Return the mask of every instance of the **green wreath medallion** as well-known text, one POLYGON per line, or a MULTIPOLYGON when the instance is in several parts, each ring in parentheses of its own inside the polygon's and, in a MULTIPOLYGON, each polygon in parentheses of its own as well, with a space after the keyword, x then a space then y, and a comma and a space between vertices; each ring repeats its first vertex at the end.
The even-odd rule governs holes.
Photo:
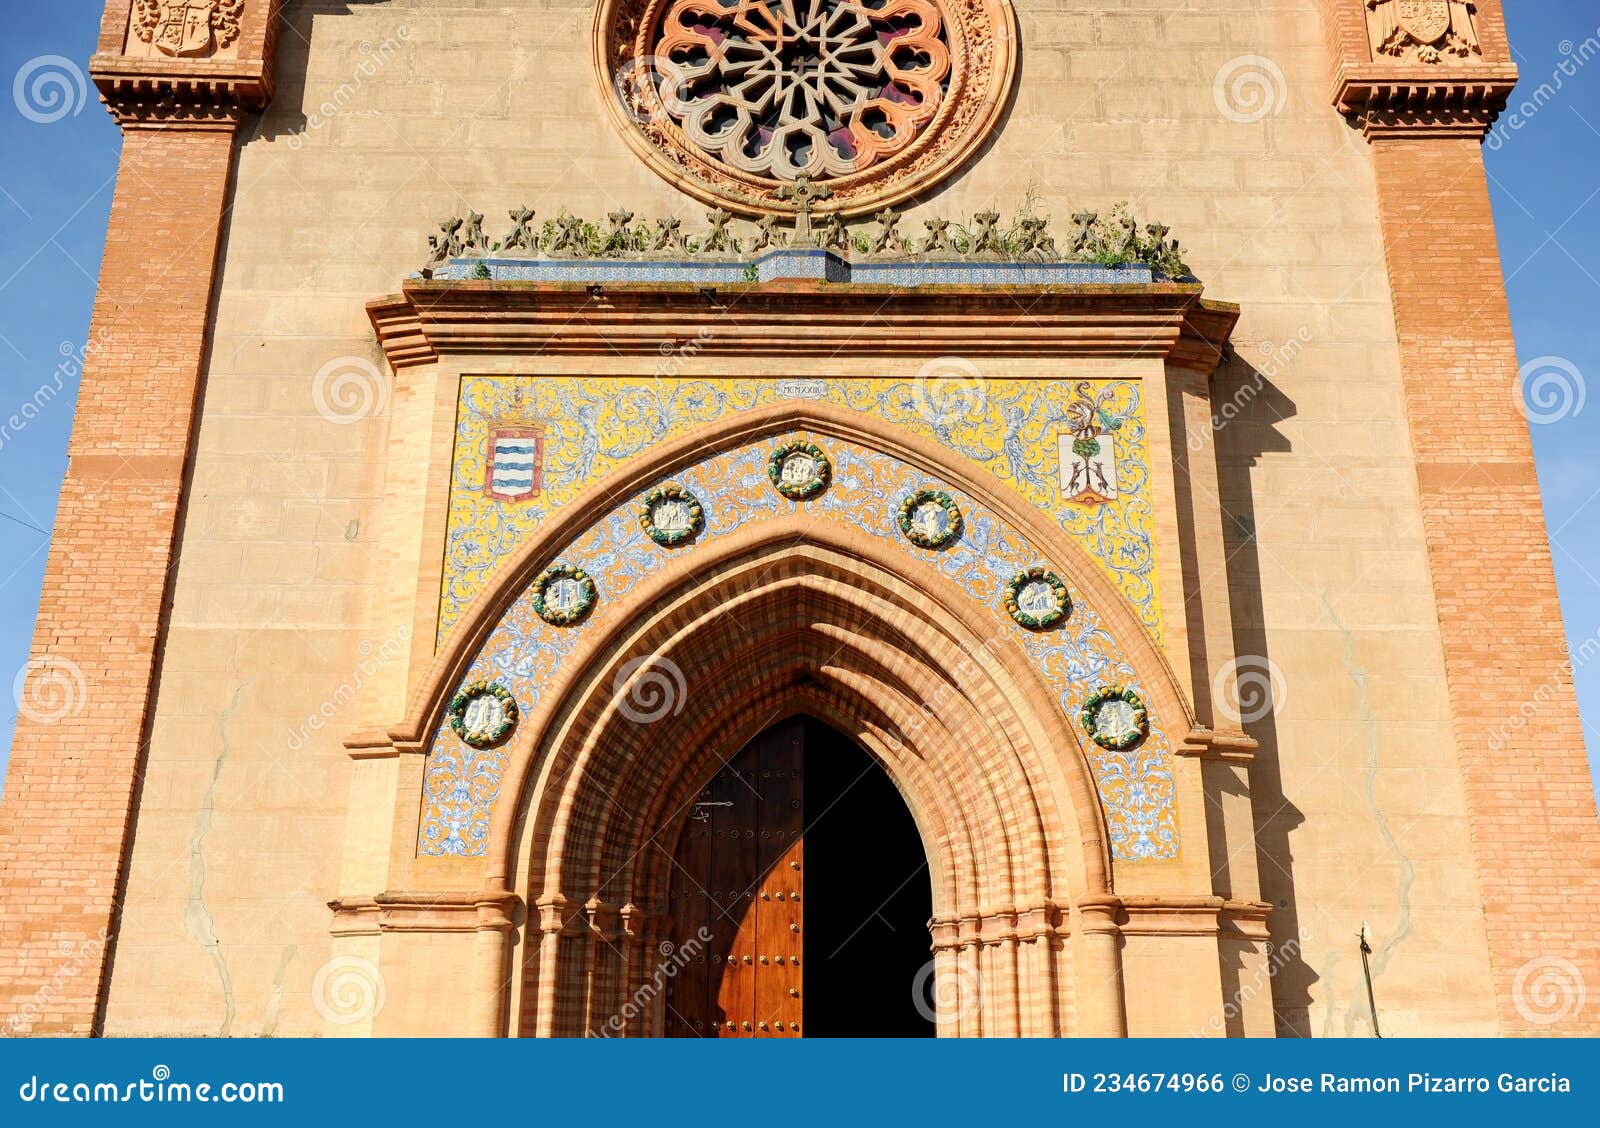
POLYGON ((566 626, 578 622, 591 610, 597 599, 597 588, 592 578, 583 569, 569 566, 554 566, 543 572, 533 584, 533 608, 542 620, 556 626, 566 626))
POLYGON ((667 547, 676 546, 698 535, 704 529, 704 512, 699 500, 681 485, 670 482, 648 491, 642 502, 639 517, 640 526, 657 544, 667 547))
POLYGON ((816 444, 805 441, 796 441, 779 446, 769 455, 768 470, 769 478, 783 496, 796 501, 809 499, 826 489, 831 480, 832 466, 828 455, 816 444))
POLYGON ((1053 572, 1041 567, 1034 567, 1018 574, 1009 582, 1005 599, 1006 612, 1018 623, 1028 630, 1045 630, 1062 622, 1071 614, 1072 606, 1068 591, 1063 581, 1053 572))
POLYGON ((1148 711, 1140 696, 1130 688, 1116 685, 1101 688, 1088 698, 1080 713, 1080 721, 1088 735, 1101 747, 1113 751, 1125 750, 1141 742, 1149 735, 1148 711))
POLYGON ((912 493, 901 503, 898 518, 900 530, 913 544, 926 549, 938 549, 946 547, 958 539, 962 532, 963 518, 961 511, 950 495, 942 491, 923 489, 912 493))
POLYGON ((473 747, 482 748, 498 743, 512 731, 519 718, 518 706, 510 691, 501 684, 479 681, 465 687, 453 697, 448 706, 447 715, 451 728, 462 741, 473 747))

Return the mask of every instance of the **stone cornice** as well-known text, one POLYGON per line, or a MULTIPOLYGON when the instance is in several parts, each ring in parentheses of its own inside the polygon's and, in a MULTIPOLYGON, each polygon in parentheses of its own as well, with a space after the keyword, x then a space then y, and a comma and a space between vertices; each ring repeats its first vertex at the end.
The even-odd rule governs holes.
POLYGON ((386 892, 370 897, 344 897, 327 902, 335 917, 331 930, 334 935, 375 935, 385 932, 438 932, 451 933, 506 930, 515 926, 522 900, 513 892, 502 890, 439 892, 386 892))
POLYGON ((1250 765, 1259 746, 1255 739, 1240 731, 1223 731, 1196 727, 1174 749, 1174 755, 1250 765))
POLYGON ((1508 62, 1446 67, 1421 64, 1402 65, 1385 63, 1345 64, 1337 69, 1332 99, 1337 109, 1361 127, 1368 138, 1404 135, 1461 136, 1483 138, 1505 107, 1519 75, 1516 66, 1508 62))
POLYGON ((1042 286, 937 285, 903 288, 804 281, 711 287, 674 283, 445 282, 413 280, 397 295, 371 302, 367 312, 394 370, 431 363, 443 355, 589 355, 662 357, 681 347, 697 356, 911 356, 938 353, 978 356, 1171 358, 1208 374, 1217 366, 1240 310, 1234 305, 1204 300, 1200 284, 1165 282, 1126 285, 1042 286))

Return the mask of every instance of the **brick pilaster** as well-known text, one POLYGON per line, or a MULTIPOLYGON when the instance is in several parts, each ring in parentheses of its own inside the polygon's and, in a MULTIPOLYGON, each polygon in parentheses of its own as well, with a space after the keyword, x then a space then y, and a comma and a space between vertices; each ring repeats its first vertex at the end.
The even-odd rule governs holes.
POLYGON ((125 136, 69 452, 0 818, 0 1019, 8 1033, 83 1034, 94 1033, 114 947, 118 894, 138 796, 143 752, 208 337, 213 286, 240 119, 266 98, 271 4, 263 0, 247 9, 247 35, 220 60, 124 56, 130 4, 111 0, 91 72, 125 136))
POLYGON ((1361 0, 1328 1, 1336 105, 1362 127, 1371 145, 1404 388, 1458 753, 1502 1030, 1518 1033, 1600 1034, 1600 1001, 1600 964, 1600 829, 1571 674, 1527 421, 1521 412, 1517 361, 1480 143, 1516 81, 1498 2, 1477 5, 1479 56, 1423 66, 1375 59, 1350 35, 1361 0))

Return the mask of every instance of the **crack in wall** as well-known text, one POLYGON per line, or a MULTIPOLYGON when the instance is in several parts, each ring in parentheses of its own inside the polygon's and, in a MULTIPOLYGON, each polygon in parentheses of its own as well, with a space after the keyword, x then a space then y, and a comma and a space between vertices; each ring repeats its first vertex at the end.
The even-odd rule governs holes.
POLYGON ((297 951, 297 945, 286 946, 273 981, 271 995, 261 1033, 262 1038, 274 1037, 281 1008, 284 979, 288 968, 297 951))
POLYGON ((185 914, 185 924, 188 932, 207 952, 216 966, 224 1001, 224 1017, 218 1036, 230 1037, 236 1012, 236 1002, 230 975, 215 931, 213 918, 204 900, 204 890, 206 873, 203 846, 212 825, 218 780, 229 753, 227 726, 238 706, 240 697, 251 682, 247 681, 236 688, 227 708, 218 719, 219 749, 209 787, 200 805, 190 840, 189 894, 185 914))
MULTIPOLYGON (((1324 591, 1322 598, 1325 610, 1342 637, 1344 666, 1357 690, 1358 710, 1365 738, 1367 754, 1363 787, 1366 804, 1385 844, 1400 864, 1401 874, 1397 895, 1398 906, 1396 923, 1386 939, 1377 947, 1370 961, 1372 981, 1376 984, 1398 946, 1411 932, 1410 894, 1415 880, 1415 866, 1402 849, 1377 801, 1376 783, 1380 767, 1379 743, 1376 723, 1371 707, 1367 673, 1357 662, 1353 635, 1341 622, 1324 591)), ((1345 1034, 1352 1035, 1358 1024, 1372 1025, 1372 1017, 1356 1005, 1345 1013, 1345 1034)), ((1357 995, 1365 998, 1365 983, 1360 983, 1357 995)))

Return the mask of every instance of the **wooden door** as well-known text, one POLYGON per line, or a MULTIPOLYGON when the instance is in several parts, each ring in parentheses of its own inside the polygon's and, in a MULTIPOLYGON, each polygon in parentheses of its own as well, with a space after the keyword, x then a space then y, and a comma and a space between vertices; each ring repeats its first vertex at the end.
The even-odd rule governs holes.
POLYGON ((671 893, 674 939, 680 951, 702 934, 711 936, 702 957, 686 965, 668 986, 665 1033, 680 1037, 801 1037, 804 969, 803 864, 805 723, 796 717, 765 732, 724 765, 695 800, 676 845, 671 893))

